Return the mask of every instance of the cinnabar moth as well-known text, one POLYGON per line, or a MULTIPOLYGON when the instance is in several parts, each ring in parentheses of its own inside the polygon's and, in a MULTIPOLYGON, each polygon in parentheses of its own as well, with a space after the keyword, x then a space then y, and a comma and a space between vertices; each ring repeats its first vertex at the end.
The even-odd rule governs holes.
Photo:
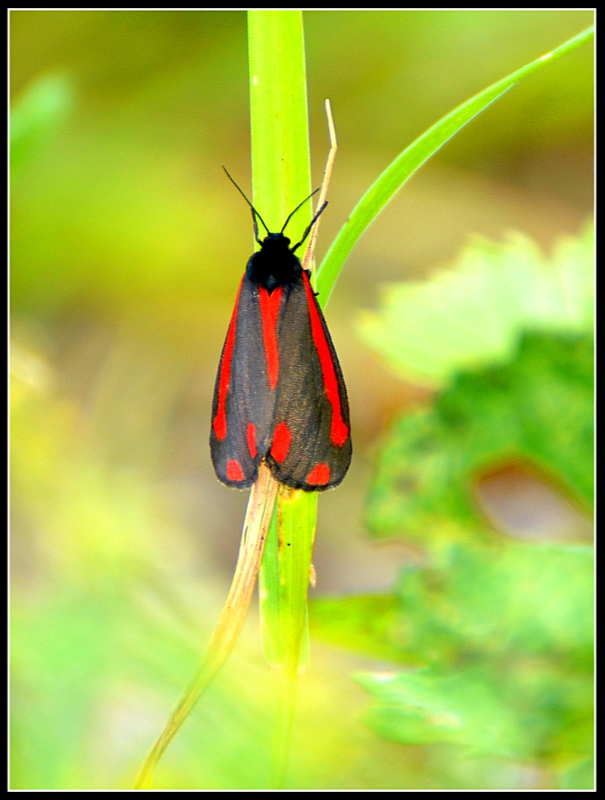
POLYGON ((249 258, 239 289, 219 364, 214 393, 210 441, 212 462, 219 480, 231 487, 243 488, 251 486, 256 480, 260 462, 264 458, 277 482, 306 491, 319 491, 335 487, 342 481, 349 467, 352 451, 347 394, 341 370, 325 320, 310 283, 310 273, 303 268, 295 252, 305 240, 326 203, 318 210, 299 243, 292 247, 283 232, 292 216, 302 203, 290 214, 279 233, 272 233, 239 187, 235 184, 252 209, 255 237, 260 249, 249 258), (262 241, 258 235, 257 216, 268 235, 262 241))

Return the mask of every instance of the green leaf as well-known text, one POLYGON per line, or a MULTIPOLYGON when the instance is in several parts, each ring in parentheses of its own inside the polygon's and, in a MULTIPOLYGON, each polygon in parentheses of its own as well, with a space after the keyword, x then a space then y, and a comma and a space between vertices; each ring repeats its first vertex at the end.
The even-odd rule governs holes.
MULTIPOLYGON (((467 757, 529 763, 561 775, 561 783, 588 780, 581 767, 592 754, 593 554, 589 546, 521 542, 499 535, 477 505, 475 486, 481 475, 507 462, 527 464, 559 486, 587 510, 592 501, 593 427, 593 349, 591 325, 592 245, 589 236, 561 244, 551 266, 542 264, 529 240, 518 240, 510 253, 496 248, 489 258, 481 258, 461 277, 451 272, 449 285, 434 288, 447 322, 467 326, 467 346, 461 334, 439 375, 448 385, 431 403, 401 417, 385 440, 370 495, 367 516, 373 532, 380 535, 404 534, 424 546, 427 562, 404 569, 394 595, 373 607, 369 600, 331 600, 326 608, 312 608, 313 628, 322 639, 375 656, 425 669, 357 677, 376 702, 367 714, 367 722, 380 736, 404 744, 452 743, 463 747, 467 757), (471 349, 478 363, 501 360, 499 364, 460 371, 471 349), (488 348, 475 348, 487 327, 488 348), (325 617, 344 621, 340 632, 325 617), (484 305, 490 303, 492 320, 483 315, 484 305), (494 295, 505 308, 499 315, 494 295)), ((410 298, 401 315, 420 330, 415 341, 427 340, 426 305, 418 311, 410 298)), ((394 354, 405 349, 393 331, 398 320, 393 313, 389 330, 394 354)), ((436 336, 423 356, 428 362, 441 346, 436 336)), ((420 286, 416 297, 427 298, 420 286)))
MULTIPOLYGON (((466 747, 468 755, 533 761, 552 769, 578 762, 590 754, 592 741, 592 550, 587 547, 545 546, 513 543, 496 547, 470 548, 464 545, 452 549, 440 567, 413 567, 403 572, 398 593, 401 643, 400 652, 411 664, 426 663, 425 670, 361 675, 358 680, 376 702, 367 715, 368 724, 381 736, 405 744, 453 742, 466 747)), ((374 629, 380 630, 380 620, 373 620, 374 629)))
POLYGON ((593 350, 591 337, 584 335, 525 334, 522 338, 516 358, 508 365, 458 375, 452 387, 438 397, 433 407, 420 409, 401 418, 387 437, 379 457, 367 507, 367 523, 376 535, 404 534, 427 546, 439 542, 490 536, 490 527, 477 506, 473 487, 481 474, 502 463, 528 463, 557 483, 588 510, 592 501, 593 465, 593 350))
POLYGON ((402 650, 400 632, 401 624, 400 617, 401 601, 393 595, 369 595, 338 598, 317 598, 310 603, 310 631, 314 637, 369 657, 391 661, 408 660, 402 650))
POLYGON ((589 546, 539 545, 512 542, 488 547, 455 546, 442 556, 438 567, 408 567, 402 572, 395 595, 374 597, 351 597, 314 600, 311 606, 312 633, 325 641, 375 658, 406 662, 409 666, 453 665, 462 658, 510 659, 523 657, 546 658, 556 653, 574 668, 590 671, 592 662, 592 611, 593 551, 589 546))
POLYGON ((519 741, 525 739, 506 706, 495 694, 488 675, 481 670, 474 669, 457 673, 442 674, 430 670, 410 673, 363 675, 357 676, 357 681, 380 703, 367 714, 368 723, 382 736, 406 744, 414 744, 438 741, 451 741, 472 747, 476 756, 494 753, 508 757, 518 755, 519 741))
POLYGON ((431 669, 397 674, 358 675, 357 680, 378 702, 367 715, 368 724, 381 736, 405 744, 417 744, 441 741, 454 742, 465 747, 467 757, 495 756, 502 759, 531 760, 551 769, 562 756, 568 761, 583 761, 590 752, 591 738, 590 710, 592 695, 590 681, 584 681, 551 667, 530 673, 529 664, 517 663, 495 671, 482 666, 473 666, 450 670, 431 669))
POLYGON ((430 128, 401 153, 379 177, 364 195, 354 209, 326 255, 318 271, 317 278, 318 289, 325 303, 333 288, 342 266, 355 245, 368 227, 409 178, 454 135, 476 116, 484 110, 513 86, 548 63, 557 59, 591 39, 594 34, 594 27, 590 27, 558 47, 490 86, 455 109, 430 128))
POLYGON ((594 230, 588 225, 579 238, 566 237, 557 242, 552 260, 546 259, 532 240, 518 233, 511 235, 504 245, 477 239, 463 250, 452 269, 438 273, 428 281, 414 281, 386 286, 382 293, 382 308, 377 312, 365 312, 361 318, 359 328, 363 340, 378 353, 388 367, 405 379, 438 388, 449 385, 458 371, 509 361, 517 347, 520 334, 527 330, 553 330, 587 332, 592 328, 594 293, 594 230))
POLYGON ((492 658, 515 658, 521 655, 546 656, 558 653, 569 662, 591 670, 593 617, 592 610, 593 552, 590 546, 544 545, 507 542, 496 546, 472 547, 460 545, 451 548, 436 567, 410 568, 402 573, 397 591, 404 634, 402 650, 410 654, 414 662, 428 664, 453 664, 464 655, 481 654, 492 658))

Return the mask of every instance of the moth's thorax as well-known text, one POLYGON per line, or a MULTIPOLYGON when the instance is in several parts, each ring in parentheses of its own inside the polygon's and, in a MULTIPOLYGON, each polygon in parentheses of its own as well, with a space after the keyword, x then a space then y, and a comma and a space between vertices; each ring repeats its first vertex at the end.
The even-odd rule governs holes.
POLYGON ((300 277, 302 269, 299 259, 290 249, 290 239, 281 233, 271 233, 263 241, 260 250, 249 259, 246 270, 246 274, 249 279, 271 292, 279 286, 293 283, 300 277))

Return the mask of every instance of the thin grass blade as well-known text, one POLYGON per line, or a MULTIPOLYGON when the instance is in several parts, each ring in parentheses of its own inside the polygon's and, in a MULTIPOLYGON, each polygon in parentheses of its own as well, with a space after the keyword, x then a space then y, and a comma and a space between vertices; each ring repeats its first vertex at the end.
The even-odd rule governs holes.
POLYGON ((205 655, 195 676, 183 694, 146 760, 137 778, 134 788, 141 789, 149 788, 158 761, 205 690, 226 661, 238 639, 249 608, 269 526, 274 508, 278 485, 272 477, 268 468, 263 462, 259 469, 259 476, 251 491, 246 514, 236 569, 229 594, 211 638, 205 655))
POLYGON ((458 107, 440 120, 402 152, 375 181, 358 203, 330 248, 317 272, 317 287, 325 306, 346 259, 363 234, 388 203, 412 175, 451 138, 469 122, 515 85, 547 64, 565 55, 594 37, 594 27, 590 27, 558 47, 493 84, 458 107))

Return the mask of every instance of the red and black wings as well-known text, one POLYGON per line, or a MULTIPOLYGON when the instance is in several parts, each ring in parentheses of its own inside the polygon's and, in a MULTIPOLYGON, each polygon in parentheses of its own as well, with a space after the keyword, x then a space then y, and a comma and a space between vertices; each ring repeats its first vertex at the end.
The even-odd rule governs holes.
POLYGON ((269 291, 245 275, 242 280, 220 362, 215 388, 210 442, 212 459, 218 478, 227 485, 243 488, 251 485, 256 479, 260 460, 265 458, 276 480, 291 487, 312 491, 335 487, 341 482, 349 466, 352 452, 347 394, 341 370, 323 315, 311 288, 307 272, 303 271, 296 279, 269 291))

